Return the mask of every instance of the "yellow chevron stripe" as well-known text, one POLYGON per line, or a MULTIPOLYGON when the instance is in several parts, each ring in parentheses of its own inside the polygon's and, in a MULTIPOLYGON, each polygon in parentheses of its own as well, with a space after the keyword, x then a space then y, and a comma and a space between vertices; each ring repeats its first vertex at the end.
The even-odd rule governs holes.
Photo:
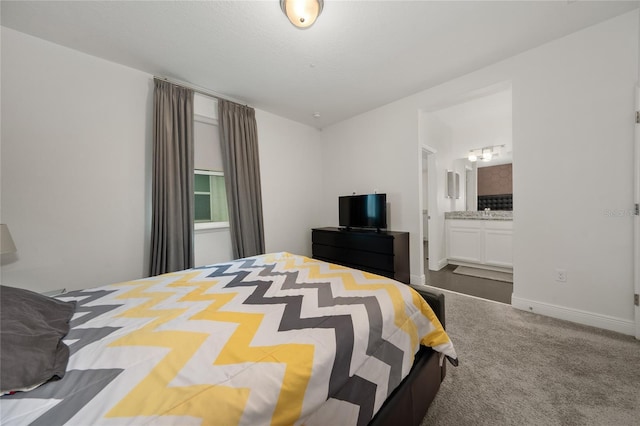
POLYGON ((435 328, 421 339, 421 343, 426 346, 435 347, 441 344, 445 344, 450 342, 449 338, 436 315, 426 301, 416 292, 412 290, 412 298, 413 302, 428 319, 435 328))
MULTIPOLYGON (((124 417, 170 415, 185 415, 201 417, 205 424, 237 424, 240 420, 249 395, 249 389, 210 385, 199 385, 176 387, 168 386, 209 335, 206 333, 167 331, 155 331, 156 327, 173 319, 185 311, 184 309, 151 309, 156 305, 172 295, 168 292, 144 292, 151 286, 158 283, 154 281, 142 282, 130 291, 120 296, 120 298, 148 298, 146 302, 120 315, 124 317, 145 318, 158 318, 142 328, 113 342, 110 346, 154 346, 171 348, 169 352, 139 384, 106 414, 107 417, 124 417)), ((184 296, 181 300, 213 300, 213 304, 223 305, 233 298, 235 294, 213 295, 203 294, 207 289, 216 284, 216 280, 191 282, 200 273, 192 272, 184 275, 168 286, 174 287, 185 286, 197 286, 192 292, 184 296)))
POLYGON ((238 327, 227 343, 214 363, 216 365, 234 364, 241 362, 250 362, 285 363, 286 367, 277 404, 272 417, 272 424, 293 424, 300 417, 306 388, 312 372, 314 353, 314 345, 302 344, 285 344, 269 346, 251 346, 251 342, 265 315, 256 313, 226 312, 218 312, 219 306, 211 305, 207 310, 199 313, 195 318, 238 323, 238 327))
POLYGON ((169 352, 158 364, 132 391, 107 413, 105 417, 124 417, 166 415, 185 415, 202 417, 204 424, 220 424, 229 425, 238 424, 249 396, 249 389, 207 384, 175 387, 168 386, 201 345, 209 337, 207 333, 164 331, 137 333, 127 336, 116 343, 117 346, 155 346, 171 348, 169 352))
MULTIPOLYGON (((159 325, 180 315, 185 310, 152 310, 151 308, 173 294, 166 292, 145 293, 146 289, 157 282, 146 282, 119 297, 124 298, 148 298, 148 301, 122 314, 128 317, 157 317, 157 319, 140 330, 113 342, 112 346, 140 345, 168 347, 172 349, 153 371, 108 413, 108 417, 164 415, 199 415, 208 423, 229 425, 238 423, 248 399, 250 390, 223 386, 201 385, 168 389, 167 384, 171 381, 207 337, 205 333, 167 331, 152 331, 159 325), (140 407, 139 401, 149 402, 140 407)), ((204 294, 216 281, 189 281, 200 273, 195 272, 185 275, 167 287, 196 286, 194 290, 182 297, 180 301, 193 301, 212 300, 211 305, 190 319, 233 322, 240 324, 215 361, 214 365, 231 364, 241 362, 271 362, 285 363, 286 367, 280 394, 272 419, 273 424, 293 424, 300 416, 306 387, 311 376, 314 352, 314 345, 289 344, 251 347, 250 343, 264 316, 260 314, 247 314, 235 312, 219 312, 221 308, 236 297, 237 293, 217 294, 204 294)))

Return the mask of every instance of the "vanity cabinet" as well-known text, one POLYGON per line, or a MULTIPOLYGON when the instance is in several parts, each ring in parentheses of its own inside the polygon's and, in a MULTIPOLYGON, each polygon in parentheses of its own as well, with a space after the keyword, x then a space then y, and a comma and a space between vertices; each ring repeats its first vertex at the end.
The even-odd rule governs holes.
POLYGON ((449 263, 510 272, 513 268, 512 249, 512 240, 513 222, 508 220, 469 220, 447 219, 446 224, 446 250, 449 263))

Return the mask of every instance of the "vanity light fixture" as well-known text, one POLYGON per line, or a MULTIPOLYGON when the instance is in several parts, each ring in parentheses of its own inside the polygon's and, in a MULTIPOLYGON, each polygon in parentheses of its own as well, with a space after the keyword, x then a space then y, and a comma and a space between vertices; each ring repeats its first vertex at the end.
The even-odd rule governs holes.
POLYGON ((502 148, 506 145, 497 145, 493 146, 485 147, 477 149, 470 150, 467 157, 470 162, 475 162, 479 160, 484 161, 489 161, 493 158, 498 156, 501 148, 502 148))
POLYGON ((301 29, 305 29, 313 25, 317 18, 319 16, 323 9, 324 0, 280 0, 280 5, 282 10, 293 25, 301 29))

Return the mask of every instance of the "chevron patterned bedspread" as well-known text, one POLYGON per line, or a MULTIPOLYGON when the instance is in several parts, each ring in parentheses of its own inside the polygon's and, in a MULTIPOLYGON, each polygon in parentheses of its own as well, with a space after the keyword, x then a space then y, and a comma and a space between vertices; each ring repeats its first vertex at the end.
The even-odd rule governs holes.
POLYGON ((1 397, 1 424, 72 425, 121 425, 125 424, 182 425, 332 425, 367 424, 394 388, 408 374, 420 342, 451 358, 457 357, 452 344, 426 302, 409 286, 372 274, 286 253, 276 253, 65 294, 62 300, 76 300, 77 306, 66 341, 71 354, 64 379, 47 383, 31 391, 1 397))

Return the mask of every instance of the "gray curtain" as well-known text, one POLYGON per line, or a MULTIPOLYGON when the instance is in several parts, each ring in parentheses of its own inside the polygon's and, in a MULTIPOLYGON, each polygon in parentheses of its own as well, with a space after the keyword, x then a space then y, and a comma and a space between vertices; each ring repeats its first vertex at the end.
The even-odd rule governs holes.
POLYGON ((190 268, 194 266, 193 240, 193 200, 194 196, 193 183, 194 154, 193 129, 193 91, 167 82, 155 79, 154 96, 154 129, 152 185, 152 218, 150 272, 151 276, 190 268))
POLYGON ((228 101, 219 99, 219 126, 229 213, 229 219, 233 253, 235 258, 241 258, 264 253, 264 234, 261 193, 257 130, 254 109, 228 101))

